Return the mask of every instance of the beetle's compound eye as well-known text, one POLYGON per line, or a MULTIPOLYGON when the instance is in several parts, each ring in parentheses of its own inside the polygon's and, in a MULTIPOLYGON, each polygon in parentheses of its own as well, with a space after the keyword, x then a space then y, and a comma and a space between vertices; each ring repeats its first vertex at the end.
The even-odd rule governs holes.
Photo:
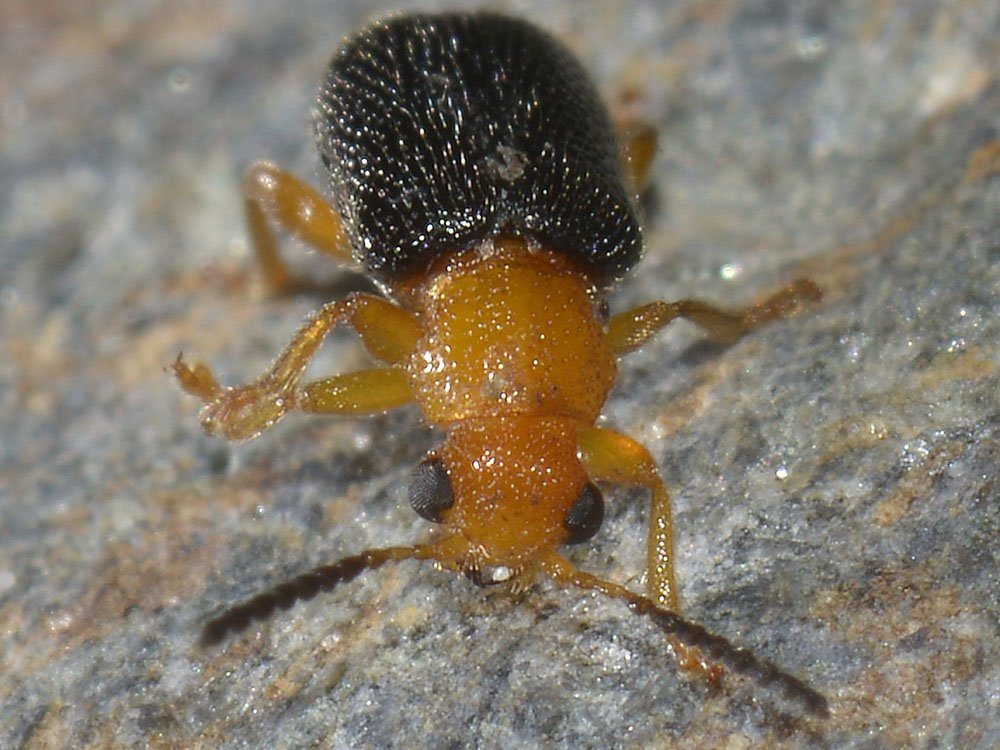
POLYGON ((589 540, 597 532, 601 525, 604 517, 604 502, 600 490, 592 483, 588 483, 582 491, 564 519, 564 526, 569 534, 564 544, 578 544, 589 540))
POLYGON ((408 493, 410 505, 418 515, 431 522, 439 523, 443 520, 442 513, 453 505, 454 500, 451 482, 443 463, 439 458, 429 457, 416 466, 411 476, 408 493))

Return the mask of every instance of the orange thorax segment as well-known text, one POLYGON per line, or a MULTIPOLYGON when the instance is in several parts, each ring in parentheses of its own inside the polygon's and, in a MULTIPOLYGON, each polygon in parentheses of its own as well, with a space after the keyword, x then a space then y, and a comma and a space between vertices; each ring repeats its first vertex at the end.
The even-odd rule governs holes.
POLYGON ((603 342, 586 278, 556 254, 529 250, 521 243, 498 244, 496 252, 455 259, 414 295, 412 303, 426 333, 407 364, 413 390, 428 422, 441 426, 470 417, 515 415, 564 416, 593 424, 616 377, 615 360, 603 342))
POLYGON ((466 540, 468 560, 480 565, 507 566, 515 569, 534 560, 540 551, 558 546, 565 540, 564 518, 590 480, 577 456, 578 433, 575 420, 564 418, 503 417, 486 419, 471 419, 450 425, 444 444, 436 452, 449 473, 455 500, 444 519, 446 528, 466 540))

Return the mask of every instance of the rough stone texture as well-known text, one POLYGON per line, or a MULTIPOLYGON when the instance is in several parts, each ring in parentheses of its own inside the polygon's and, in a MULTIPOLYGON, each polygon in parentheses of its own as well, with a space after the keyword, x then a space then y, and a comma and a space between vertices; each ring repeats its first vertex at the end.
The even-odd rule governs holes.
MULTIPOLYGON (((996 2, 552 2, 503 4, 550 27, 578 51, 620 111, 655 123, 662 139, 650 195, 648 257, 611 302, 616 311, 642 300, 694 296, 740 304, 801 274, 817 280, 827 293, 820 308, 720 350, 681 323, 625 362, 608 421, 646 442, 675 492, 683 599, 688 615, 777 662, 828 694, 834 711, 829 721, 801 719, 766 692, 733 678, 715 693, 677 671, 657 632, 618 604, 543 583, 517 598, 411 562, 388 568, 275 618, 217 650, 198 650, 197 629, 214 610, 306 568, 364 548, 419 539, 425 527, 405 506, 408 470, 434 442, 411 409, 369 420, 290 419, 254 443, 233 447, 200 434, 194 400, 179 393, 162 369, 182 350, 206 356, 229 383, 251 378, 275 355, 316 298, 264 299, 244 240, 238 192, 241 173, 254 158, 268 157, 318 182, 307 114, 327 56, 374 9, 358 2, 298 2, 292 10, 239 1, 206 4, 7 1, 0 13, 0 747, 671 748, 997 748, 1000 742, 1000 663, 997 540, 1000 535, 1000 350, 1000 4, 996 2)), ((645 509, 641 492, 613 491, 606 527, 571 557, 588 569, 641 590, 645 509)), ((321 353, 320 373, 361 366, 360 347, 340 331, 321 353)))

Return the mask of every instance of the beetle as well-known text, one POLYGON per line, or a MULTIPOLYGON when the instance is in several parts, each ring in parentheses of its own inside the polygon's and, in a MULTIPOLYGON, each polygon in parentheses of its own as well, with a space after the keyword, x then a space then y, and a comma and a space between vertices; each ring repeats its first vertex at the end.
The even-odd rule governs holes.
POLYGON ((314 116, 318 151, 330 178, 331 203, 303 182, 269 163, 254 164, 245 181, 245 203, 249 233, 268 282, 276 293, 301 287, 281 258, 269 222, 275 222, 309 245, 367 274, 384 294, 356 293, 326 304, 308 318, 270 368, 252 383, 222 387, 206 364, 188 364, 180 354, 171 368, 183 389, 204 401, 200 419, 207 431, 236 442, 256 437, 289 412, 348 415, 376 413, 416 401, 427 424, 442 429, 445 441, 414 469, 408 493, 412 508, 442 532, 428 543, 366 550, 295 578, 224 612, 204 626, 202 642, 209 645, 275 612, 389 562, 417 558, 463 574, 480 586, 503 583, 522 591, 541 573, 559 584, 599 591, 651 619, 665 634, 680 664, 716 677, 724 667, 780 689, 814 715, 828 714, 826 698, 801 681, 679 615, 670 496, 648 451, 633 439, 595 423, 616 377, 618 361, 676 318, 691 320, 721 342, 732 342, 762 322, 789 315, 820 294, 812 281, 797 281, 757 305, 733 314, 696 300, 656 302, 609 316, 604 295, 639 261, 643 242, 636 201, 655 143, 641 130, 620 147, 608 113, 581 62, 554 37, 524 21, 488 12, 392 16, 372 23, 348 39, 331 61, 314 116), (597 481, 645 487, 652 497, 648 538, 648 597, 576 568, 557 550, 590 539, 601 525, 605 507, 597 481), (380 366, 302 383, 305 368, 329 331, 341 321, 352 327, 380 366))

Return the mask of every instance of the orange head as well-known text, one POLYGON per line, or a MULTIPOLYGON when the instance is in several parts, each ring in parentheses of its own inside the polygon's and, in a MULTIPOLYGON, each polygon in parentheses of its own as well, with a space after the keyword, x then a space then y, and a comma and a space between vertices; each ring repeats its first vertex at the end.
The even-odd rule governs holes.
POLYGON ((463 570, 478 582, 503 579, 533 571, 532 562, 558 545, 586 541, 597 531, 603 518, 603 503, 599 491, 590 481, 577 456, 577 427, 571 419, 559 418, 510 417, 485 420, 465 420, 451 428, 443 445, 415 469, 410 488, 410 501, 418 513, 432 521, 441 521, 455 541, 448 545, 444 564, 463 570), (481 572, 489 568, 496 569, 486 577, 481 572))

